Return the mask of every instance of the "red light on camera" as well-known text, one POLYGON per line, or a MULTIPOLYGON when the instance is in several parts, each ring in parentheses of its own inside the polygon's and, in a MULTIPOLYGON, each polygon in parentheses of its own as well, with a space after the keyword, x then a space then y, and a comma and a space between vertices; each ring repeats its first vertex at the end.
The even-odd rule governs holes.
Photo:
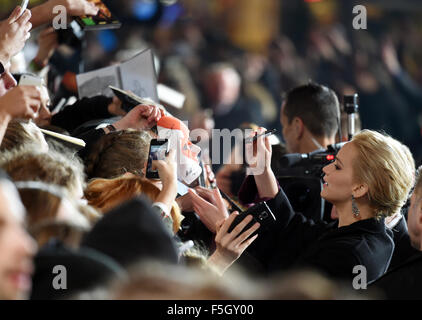
POLYGON ((327 155, 326 157, 327 161, 331 161, 335 159, 335 156, 333 155, 327 155))

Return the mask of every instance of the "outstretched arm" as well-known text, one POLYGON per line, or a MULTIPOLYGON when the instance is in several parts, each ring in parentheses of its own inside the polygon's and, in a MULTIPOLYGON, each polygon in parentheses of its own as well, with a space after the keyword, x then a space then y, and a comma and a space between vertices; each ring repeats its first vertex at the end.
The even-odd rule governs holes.
POLYGON ((66 10, 67 16, 71 17, 71 16, 94 15, 98 14, 98 8, 93 3, 86 0, 48 0, 48 1, 31 9, 32 14, 31 22, 35 28, 44 24, 52 22, 55 16, 54 12, 54 8, 58 6, 63 6, 66 10))

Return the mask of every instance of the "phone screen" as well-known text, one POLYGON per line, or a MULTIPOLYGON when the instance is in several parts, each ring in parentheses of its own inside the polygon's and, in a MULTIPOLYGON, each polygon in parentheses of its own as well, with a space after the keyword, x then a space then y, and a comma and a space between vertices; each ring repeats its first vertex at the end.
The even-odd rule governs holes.
POLYGON ((147 169, 147 178, 152 175, 158 178, 158 172, 155 170, 151 170, 153 160, 163 160, 165 159, 168 148, 168 141, 162 142, 159 141, 155 144, 153 140, 150 146, 150 150, 148 158, 147 169))

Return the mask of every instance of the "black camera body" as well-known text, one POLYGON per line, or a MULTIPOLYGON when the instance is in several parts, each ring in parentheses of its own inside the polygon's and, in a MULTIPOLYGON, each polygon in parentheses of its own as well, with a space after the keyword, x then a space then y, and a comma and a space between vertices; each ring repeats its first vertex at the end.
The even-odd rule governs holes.
POLYGON ((251 237, 258 233, 262 232, 268 229, 272 225, 273 225, 276 220, 276 218, 271 210, 265 201, 262 202, 251 207, 247 210, 241 213, 236 217, 231 225, 227 231, 230 232, 244 219, 249 215, 252 215, 253 219, 248 223, 242 231, 246 230, 253 226, 256 222, 260 222, 260 228, 256 231, 249 237, 251 237))
POLYGON ((345 143, 337 143, 339 144, 330 145, 326 150, 322 149, 314 151, 310 153, 302 154, 298 153, 285 155, 280 158, 280 169, 275 173, 279 184, 283 189, 291 204, 295 212, 300 212, 307 218, 317 221, 323 220, 330 221, 331 205, 321 198, 320 194, 322 190, 322 185, 323 167, 327 165, 334 160, 338 152, 345 143))

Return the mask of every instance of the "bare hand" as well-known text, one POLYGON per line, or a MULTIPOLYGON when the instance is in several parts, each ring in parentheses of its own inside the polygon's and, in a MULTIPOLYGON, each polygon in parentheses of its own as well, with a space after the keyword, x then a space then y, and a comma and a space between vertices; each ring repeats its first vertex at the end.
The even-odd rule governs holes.
POLYGON ((120 120, 113 124, 117 130, 123 130, 131 128, 132 129, 136 129, 140 130, 149 129, 154 126, 161 117, 161 113, 159 108, 155 106, 139 105, 134 108, 128 113, 120 120))
POLYGON ((391 40, 386 40, 382 46, 382 51, 381 53, 383 61, 390 73, 394 74, 398 74, 401 70, 401 66, 397 56, 397 53, 393 43, 391 40))
POLYGON ((164 160, 152 160, 152 170, 158 170, 158 173, 163 185, 163 189, 171 185, 175 185, 177 180, 177 171, 175 157, 175 150, 170 150, 168 154, 164 160))
MULTIPOLYGON (((250 170, 254 174, 261 174, 271 168, 271 164, 272 148, 268 137, 264 137, 260 136, 256 141, 250 143, 246 143, 246 160, 250 170)), ((267 130, 261 126, 258 130, 251 134, 250 137, 264 133, 267 130)))
MULTIPOLYGON (((268 137, 263 137, 261 136, 254 142, 246 144, 246 160, 249 165, 247 169, 247 175, 253 175, 256 183, 259 195, 262 198, 272 198, 276 196, 279 190, 277 181, 271 167, 272 148, 270 143, 268 137)), ((261 134, 265 132, 265 128, 260 127, 255 134, 261 134)))
POLYGON ((41 95, 40 91, 37 87, 33 86, 19 86, 14 88, 7 92, 4 96, 0 97, 0 112, 8 115, 12 118, 35 118, 42 104, 41 99, 41 95))
POLYGON ((159 177, 162 182, 163 187, 156 201, 161 202, 165 204, 171 209, 177 195, 177 176, 175 156, 175 151, 171 149, 169 153, 164 160, 152 160, 152 170, 158 170, 159 177))
POLYGON ((9 62, 10 58, 17 54, 24 48, 25 42, 29 39, 30 35, 29 31, 32 29, 32 25, 29 21, 31 17, 31 11, 27 10, 19 17, 22 9, 19 5, 6 20, 0 22, 0 58, 2 63, 5 64, 9 62))
POLYGON ((232 176, 233 172, 240 170, 241 170, 241 165, 233 164, 226 164, 217 172, 216 177, 216 181, 218 188, 229 196, 231 197, 236 196, 232 194, 232 176))
POLYGON ((49 60, 54 53, 55 49, 59 46, 58 42, 58 38, 57 34, 53 28, 49 26, 49 28, 44 29, 40 34, 38 38, 38 43, 39 47, 38 52, 36 58, 36 60, 40 62, 44 65, 48 64, 49 60))
POLYGON ((40 127, 45 126, 50 124, 52 116, 50 111, 48 107, 50 104, 50 100, 47 88, 44 86, 40 87, 42 88, 38 88, 41 92, 41 106, 38 113, 37 117, 34 120, 35 124, 40 127))
POLYGON ((67 14, 70 16, 79 16, 90 15, 94 16, 98 14, 99 9, 95 4, 86 0, 50 0, 51 5, 55 6, 59 5, 63 5, 67 10, 67 14))
POLYGON ((246 248, 257 238, 258 234, 250 238, 249 237, 261 226, 258 222, 256 223, 248 229, 242 232, 243 229, 249 224, 252 219, 252 215, 249 215, 244 219, 228 234, 228 230, 234 220, 238 216, 238 212, 234 212, 225 220, 221 221, 216 225, 217 233, 215 239, 216 249, 212 256, 209 258, 208 263, 218 268, 221 273, 222 273, 239 258, 246 248))
POLYGON ((227 209, 224 202, 218 189, 206 189, 198 186, 195 190, 189 189, 189 193, 191 196, 194 210, 199 215, 200 219, 209 230, 214 233, 216 232, 216 226, 217 222, 221 221, 227 218, 228 214, 227 209))

